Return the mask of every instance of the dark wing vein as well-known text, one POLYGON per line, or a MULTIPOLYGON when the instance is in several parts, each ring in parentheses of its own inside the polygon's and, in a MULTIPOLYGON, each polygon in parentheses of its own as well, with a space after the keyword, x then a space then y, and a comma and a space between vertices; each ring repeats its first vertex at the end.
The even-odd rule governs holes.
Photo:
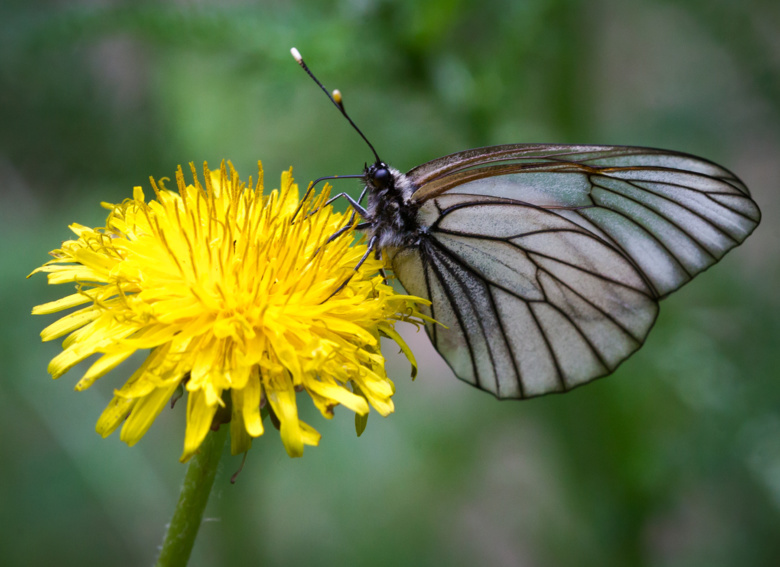
MULTIPOLYGON (((533 256, 542 257, 572 268, 612 284, 625 287, 634 291, 642 292, 622 282, 606 277, 601 274, 555 257, 535 252, 526 251, 511 241, 496 238, 492 240, 503 242, 525 253, 538 270, 546 274, 559 285, 563 286, 602 315, 629 338, 638 344, 642 345, 643 339, 637 337, 619 322, 607 311, 601 308, 563 280, 533 260, 533 256)), ((492 309, 501 328, 504 342, 510 353, 514 354, 511 344, 506 338, 506 332, 501 318, 492 297, 491 289, 496 288, 527 304, 538 302, 538 300, 528 300, 516 292, 502 285, 498 282, 489 281, 481 274, 440 243, 436 243, 437 249, 449 258, 451 262, 456 263, 465 271, 470 273, 483 284, 490 295, 492 309)), ((566 318, 598 358, 600 363, 608 370, 611 366, 604 358, 600 349, 595 345, 587 334, 571 316, 548 298, 543 284, 539 281, 539 286, 545 297, 545 302, 566 318)), ((459 234, 448 231, 440 230, 441 233, 456 235, 473 239, 475 235, 459 234)), ((512 360, 517 376, 522 378, 513 355, 512 360)), ((577 231, 568 231, 588 237, 592 235, 577 231)), ((484 328, 481 317, 478 321, 484 333, 484 328)), ((478 312, 474 303, 470 300, 473 310, 478 312)), ((541 333, 547 338, 544 330, 540 329, 541 333)), ((506 267, 511 266, 498 260, 506 267)), ((462 288, 468 289, 460 281, 462 288)), ((554 232, 563 232, 562 228, 554 232)), ((522 390, 522 380, 520 386, 522 390)), ((527 236, 531 233, 522 235, 527 236)))
MULTIPOLYGON (((490 365, 494 370, 497 366, 493 350, 490 347, 487 330, 486 330, 483 317, 477 315, 480 311, 475 303, 471 288, 463 280, 453 267, 445 261, 441 261, 441 266, 448 271, 451 278, 456 282, 467 301, 472 311, 475 315, 474 320, 477 323, 479 331, 481 331, 481 337, 485 344, 485 349, 490 359, 490 365)), ((476 371, 477 383, 480 388, 485 389, 485 386, 483 382, 481 372, 476 371)), ((461 268, 466 267, 446 253, 442 255, 447 257, 451 263, 456 265, 461 268)), ((473 327, 466 323, 464 326, 464 334, 469 335, 473 327)), ((476 341, 480 339, 479 333, 474 332, 476 341)), ((497 390, 498 386, 497 377, 494 381, 497 390)), ((472 347, 472 358, 473 356, 473 345, 472 347)), ((484 287, 484 282, 480 282, 484 287)))
MULTIPOLYGON (((576 234, 599 241, 600 243, 610 247, 616 252, 623 255, 626 253, 619 248, 615 249, 611 244, 598 239, 591 233, 581 230, 573 230, 569 228, 567 229, 552 229, 532 231, 525 233, 520 233, 507 237, 495 237, 484 235, 479 235, 478 238, 482 240, 490 240, 505 243, 525 252, 522 248, 510 241, 520 237, 541 234, 569 233, 576 234)), ((580 271, 614 285, 623 287, 639 293, 644 293, 644 292, 623 282, 608 277, 602 274, 552 256, 543 254, 538 252, 533 252, 536 256, 544 257, 580 271)), ((436 232, 443 234, 468 238, 475 238, 474 233, 461 232, 438 228, 436 232)), ((502 288, 503 290, 511 293, 511 291, 502 288)), ((648 297, 654 297, 648 293, 648 297)), ((496 282, 494 285, 499 286, 496 282)))
MULTIPOLYGON (((646 193, 667 201, 684 209, 700 218, 718 230, 723 230, 695 210, 684 203, 670 198, 668 196, 653 190, 645 186, 638 185, 638 183, 643 183, 649 185, 658 185, 693 191, 700 194, 716 205, 726 208, 731 212, 749 221, 755 220, 743 214, 739 211, 724 204, 712 199, 712 195, 720 195, 744 199, 750 201, 750 198, 743 194, 737 194, 719 191, 704 191, 696 187, 667 181, 662 181, 647 179, 632 179, 616 177, 612 177, 602 172, 598 172, 590 175, 596 177, 603 177, 629 185, 641 192, 646 193)), ((626 197, 628 196, 624 194, 595 183, 591 181, 592 185, 603 189, 607 189, 616 194, 626 197)), ((682 171, 678 172, 690 175, 700 175, 709 179, 716 179, 708 176, 682 171)), ((648 203, 636 200, 640 205, 650 208, 648 203)), ((725 231, 725 235, 729 236, 725 231)))
MULTIPOLYGON (((520 398, 525 398, 525 389, 523 383, 522 374, 518 365, 516 352, 508 338, 507 333, 503 319, 500 314, 494 295, 493 288, 490 284, 486 284, 486 288, 491 307, 494 313, 501 332, 501 336, 509 354, 509 358, 516 377, 516 382, 518 386, 520 398)), ((500 392, 498 377, 496 377, 496 389, 500 392)))
POLYGON ((562 391, 566 391, 567 387, 566 382, 559 358, 539 320, 537 315, 530 306, 528 310, 535 324, 537 332, 541 336, 546 348, 555 368, 556 380, 562 391))
MULTIPOLYGON (((644 207, 663 218, 680 230, 684 234, 699 245, 703 252, 707 253, 713 260, 717 260, 698 240, 695 236, 686 229, 665 215, 662 210, 658 210, 649 203, 645 203, 635 198, 615 190, 607 186, 599 184, 591 180, 591 184, 596 187, 624 198, 644 207)), ((652 194, 682 208, 683 209, 698 217, 725 237, 737 243, 734 239, 719 227, 706 218, 702 217, 691 208, 660 194, 653 192, 652 194)), ((598 205, 593 205, 596 207, 605 208, 598 205)), ((643 189, 635 186, 639 190, 643 189)))
MULTIPOLYGON (((575 288, 548 271, 540 267, 545 273, 556 280, 560 284, 564 286, 595 310, 599 311, 602 315, 616 326, 620 330, 630 338, 639 343, 643 343, 643 338, 636 337, 633 333, 623 326, 623 324, 617 321, 610 313, 593 302, 575 288)), ((551 256, 545 256, 550 260, 574 267, 551 256)), ((539 254, 531 252, 528 257, 539 254)), ((580 270, 586 273, 585 270, 580 270)))
MULTIPOLYGON (((433 295, 431 289, 431 285, 429 273, 428 256, 427 254, 421 254, 420 258, 426 292, 425 298, 432 302, 430 306, 429 305, 431 319, 436 320, 436 306, 432 299, 433 295)), ((426 323, 426 327, 429 331, 435 345, 437 342, 437 330, 438 326, 435 324, 426 323)))
MULTIPOLYGON (((437 265, 434 260, 434 254, 430 254, 430 250, 426 250, 428 257, 431 261, 430 265, 438 280, 440 288, 446 296, 451 308, 452 313, 454 314, 463 337, 466 342, 466 346, 469 352, 473 373, 478 387, 481 387, 479 383, 479 374, 474 350, 470 338, 463 320, 463 314, 456 307, 456 303, 452 295, 452 291, 445 285, 444 279, 437 265)), ((437 341, 437 348, 440 343, 437 341)), ((441 331, 442 335, 445 332, 441 331)))
MULTIPOLYGON (((465 272, 471 274, 483 292, 489 295, 489 284, 466 264, 444 247, 435 241, 431 241, 441 255, 465 272)), ((481 313, 472 294, 472 288, 443 260, 440 264, 448 271, 450 275, 457 283, 475 315, 481 313)), ((496 362, 494 352, 489 340, 489 334, 485 326, 484 318, 480 316, 474 316, 475 321, 479 326, 491 364, 494 370, 496 393, 500 390, 497 376, 495 371, 498 366, 496 362)), ((478 365, 475 365, 475 373, 479 387, 485 389, 479 372, 478 365)), ((496 320, 500 322, 500 316, 493 301, 491 301, 491 309, 496 320)), ((507 349, 511 352, 508 342, 502 328, 502 338, 507 349)), ((464 334, 468 334, 471 326, 465 325, 464 334)), ((473 344, 469 341, 472 346, 470 350, 474 359, 474 351, 473 344)), ((519 383, 520 373, 515 372, 519 383)), ((479 292, 475 289, 474 293, 479 292)))

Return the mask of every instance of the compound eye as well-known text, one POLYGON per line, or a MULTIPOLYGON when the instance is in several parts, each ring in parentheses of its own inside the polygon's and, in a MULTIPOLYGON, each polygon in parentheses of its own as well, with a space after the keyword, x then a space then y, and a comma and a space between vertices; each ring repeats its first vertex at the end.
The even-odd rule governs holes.
POLYGON ((383 186, 387 185, 391 177, 390 171, 387 168, 381 167, 374 171, 373 175, 373 179, 376 185, 383 186))

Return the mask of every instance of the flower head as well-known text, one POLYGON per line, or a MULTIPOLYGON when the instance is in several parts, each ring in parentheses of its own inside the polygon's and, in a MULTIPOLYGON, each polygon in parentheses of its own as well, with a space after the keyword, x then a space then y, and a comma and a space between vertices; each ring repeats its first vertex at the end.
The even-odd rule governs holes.
POLYGON ((356 272, 355 267, 367 249, 348 227, 355 220, 326 206, 327 191, 301 202, 290 171, 282 173, 281 189, 263 194, 261 166, 256 187, 242 183, 233 167, 216 170, 204 166, 205 186, 200 184, 193 166, 194 184, 186 184, 180 167, 176 176, 178 193, 152 182, 156 198, 147 202, 141 187, 135 187, 133 197, 118 205, 103 204, 110 211, 105 228, 94 229, 75 224, 70 227, 77 237, 51 253, 54 259, 35 271, 48 273, 49 284, 76 283, 76 293, 33 309, 35 315, 86 305, 51 324, 41 334, 44 341, 67 335, 61 353, 50 362, 49 371, 55 379, 89 356, 99 355, 75 387, 83 391, 138 350, 149 349, 148 357, 116 393, 96 424, 98 433, 106 437, 122 424, 121 439, 133 446, 146 432, 166 403, 184 390, 188 393, 183 461, 193 456, 211 427, 230 420, 233 454, 244 452, 264 432, 263 415, 267 411, 280 430, 282 440, 290 456, 301 456, 304 445, 317 445, 321 435, 298 417, 297 392, 306 392, 323 415, 330 419, 337 404, 354 410, 359 434, 371 406, 384 417, 393 411, 393 384, 385 373, 379 339, 382 335, 397 341, 415 368, 413 356, 393 327, 397 320, 421 321, 416 305, 424 300, 396 294, 378 272, 382 263, 371 254, 356 272))

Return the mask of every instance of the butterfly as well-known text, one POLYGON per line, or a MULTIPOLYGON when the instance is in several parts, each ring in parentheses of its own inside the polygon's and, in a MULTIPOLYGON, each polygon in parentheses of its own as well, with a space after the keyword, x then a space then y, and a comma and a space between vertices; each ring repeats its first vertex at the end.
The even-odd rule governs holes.
POLYGON ((510 144, 462 151, 426 163, 403 173, 385 163, 346 113, 337 90, 331 96, 293 48, 293 55, 370 146, 376 160, 359 175, 366 186, 358 201, 342 193, 363 220, 358 226, 368 235, 368 250, 386 253, 394 274, 408 292, 432 302, 423 312, 438 323, 426 323, 427 334, 458 378, 500 398, 525 398, 566 391, 609 374, 643 344, 659 313, 658 302, 721 259, 729 250, 743 242, 759 224, 761 215, 746 186, 733 173, 710 161, 675 151, 623 146, 510 144))

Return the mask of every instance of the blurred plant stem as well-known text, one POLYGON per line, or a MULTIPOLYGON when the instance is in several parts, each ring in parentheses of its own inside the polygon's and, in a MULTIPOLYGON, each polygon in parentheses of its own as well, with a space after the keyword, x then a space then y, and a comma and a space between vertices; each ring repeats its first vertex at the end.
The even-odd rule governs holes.
POLYGON ((194 456, 188 465, 176 509, 169 525, 156 567, 181 567, 187 565, 202 519, 204 510, 209 498, 227 435, 228 426, 223 425, 219 430, 209 432, 202 444, 199 453, 194 456))

